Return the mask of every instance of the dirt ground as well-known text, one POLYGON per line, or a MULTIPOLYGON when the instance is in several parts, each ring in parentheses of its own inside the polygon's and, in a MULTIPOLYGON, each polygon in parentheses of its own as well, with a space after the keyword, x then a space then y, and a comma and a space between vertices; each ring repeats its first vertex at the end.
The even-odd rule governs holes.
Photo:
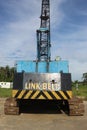
POLYGON ((45 107, 45 113, 44 110, 43 106, 38 108, 36 107, 34 107, 33 111, 28 111, 26 112, 22 111, 22 112, 19 116, 5 115, 4 114, 3 108, 5 99, 1 98, 3 99, 0 99, 0 130, 80 130, 84 129, 82 130, 87 130, 87 102, 84 102, 85 106, 85 115, 83 116, 68 116, 63 113, 57 113, 55 106, 53 108, 47 107, 45 107), (40 109, 41 111, 41 113, 39 113, 39 110, 38 111, 37 113, 36 111, 37 109, 40 109), (46 112, 46 108, 48 109, 46 112))

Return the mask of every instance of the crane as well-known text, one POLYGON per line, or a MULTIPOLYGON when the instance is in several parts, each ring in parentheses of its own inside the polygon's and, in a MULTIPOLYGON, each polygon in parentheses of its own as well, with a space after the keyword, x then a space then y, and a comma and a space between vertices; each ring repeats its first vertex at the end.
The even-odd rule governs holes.
POLYGON ((51 49, 50 30, 50 0, 42 0, 41 12, 40 21, 41 19, 40 27, 37 31, 37 56, 36 60, 32 61, 24 61, 26 60, 21 61, 17 61, 15 69, 16 69, 16 71, 14 75, 13 87, 12 92, 12 97, 6 99, 4 107, 4 113, 7 114, 18 115, 21 109, 20 102, 24 101, 24 102, 29 100, 33 101, 34 99, 35 101, 39 100, 43 102, 44 101, 49 101, 51 104, 51 101, 55 102, 56 100, 58 104, 58 108, 59 108, 64 111, 67 111, 67 114, 72 115, 76 115, 81 116, 79 115, 84 115, 84 105, 82 99, 78 99, 77 97, 73 97, 72 90, 71 72, 70 74, 69 71, 69 66, 68 61, 63 60, 59 59, 55 60, 51 60, 51 49))

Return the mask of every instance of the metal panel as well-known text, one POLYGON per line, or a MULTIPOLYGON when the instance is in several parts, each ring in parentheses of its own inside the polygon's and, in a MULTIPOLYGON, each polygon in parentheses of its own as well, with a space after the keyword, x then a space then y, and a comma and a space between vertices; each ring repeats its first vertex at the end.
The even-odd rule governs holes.
POLYGON ((49 72, 52 73, 60 73, 58 72, 68 73, 69 72, 68 65, 68 61, 51 61, 49 64, 49 72))
POLYGON ((17 64, 16 69, 17 67, 17 72, 19 73, 20 72, 24 72, 22 71, 27 72, 36 72, 36 62, 30 61, 18 61, 17 64))
POLYGON ((64 91, 69 90, 71 90, 72 87, 71 82, 71 74, 69 73, 67 74, 61 73, 61 87, 63 88, 60 88, 64 91))
POLYGON ((34 82, 50 82, 54 80, 56 81, 54 82, 59 82, 60 80, 61 74, 59 73, 41 73, 43 74, 37 73, 24 73, 24 78, 27 80, 32 80, 34 82))
POLYGON ((61 91, 71 90, 71 74, 57 73, 19 73, 15 74, 14 87, 14 89, 19 89, 23 90, 21 89, 35 90, 39 90, 44 91, 42 90, 55 91, 63 90, 61 91))
POLYGON ((54 61, 51 61, 49 64, 49 72, 52 73, 57 73, 58 71, 58 62, 54 61))
POLYGON ((32 74, 24 73, 24 86, 23 84, 24 88, 24 89, 37 90, 41 90, 41 91, 45 90, 52 91, 52 90, 57 91, 61 90, 61 79, 59 78, 61 78, 60 74, 55 73, 53 74, 46 73, 45 75, 44 73, 42 74, 37 73, 35 74, 30 73, 32 74))
POLYGON ((46 72, 53 73, 60 73, 58 72, 68 73, 69 69, 68 68, 68 61, 52 61, 48 63, 49 62, 41 62, 27 61, 18 61, 17 64, 16 69, 17 67, 17 72, 22 72, 23 71, 27 73, 30 72, 31 73, 35 72, 34 73, 36 72, 41 73, 48 73, 46 72))
POLYGON ((47 73, 43 74, 45 73, 41 74, 37 73, 18 73, 16 74, 15 75, 15 81, 14 79, 13 89, 22 89, 20 90, 25 89, 31 89, 29 90, 33 89, 32 90, 36 89, 37 90, 42 90, 40 91, 45 90, 49 90, 47 91, 51 90, 49 91, 54 90, 58 91, 61 90, 61 74, 57 73, 52 74, 51 72, 51 74, 47 73))
POLYGON ((38 64, 38 73, 46 73, 47 71, 47 62, 38 62, 37 66, 38 64))
POLYGON ((23 73, 15 73, 14 76, 13 85, 13 89, 15 89, 22 90, 23 88, 23 73))
POLYGON ((61 71, 64 73, 69 73, 69 68, 68 61, 59 61, 58 64, 58 72, 62 72, 61 71))

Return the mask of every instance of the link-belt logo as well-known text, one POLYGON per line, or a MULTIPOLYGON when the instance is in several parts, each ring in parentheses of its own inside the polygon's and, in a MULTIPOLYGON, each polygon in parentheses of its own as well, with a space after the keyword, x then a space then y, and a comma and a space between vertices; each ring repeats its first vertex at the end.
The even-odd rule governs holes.
POLYGON ((32 83, 28 82, 30 83, 26 82, 25 85, 25 89, 34 90, 46 90, 55 91, 59 91, 61 89, 60 84, 61 83, 44 83, 46 82, 42 83, 32 83))

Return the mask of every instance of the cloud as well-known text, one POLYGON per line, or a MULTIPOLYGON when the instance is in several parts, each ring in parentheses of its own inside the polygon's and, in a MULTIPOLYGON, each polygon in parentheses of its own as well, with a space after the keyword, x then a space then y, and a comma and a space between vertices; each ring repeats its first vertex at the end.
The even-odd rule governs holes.
POLYGON ((14 19, 13 21, 9 19, 3 27, 1 32, 0 33, 0 40, 1 46, 0 50, 1 52, 1 56, 3 60, 2 65, 7 62, 8 63, 6 64, 10 64, 13 62, 9 62, 20 58, 25 59, 32 59, 32 57, 34 58, 36 51, 36 42, 35 44, 36 36, 36 27, 38 27, 39 19, 37 16, 38 16, 38 5, 37 1, 33 1, 33 2, 26 0, 21 0, 21 4, 20 2, 15 0, 16 1, 6 1, 3 6, 3 8, 6 8, 2 10, 6 10, 6 11, 5 15, 7 14, 8 16, 3 16, 6 17, 12 17, 14 19), (17 51, 20 50, 20 53, 17 51), (36 10, 33 9, 37 8, 36 9, 36 10), (16 17, 16 21, 15 19, 16 17), (6 62, 4 62, 5 60, 6 62))
POLYGON ((86 13, 87 11, 86 4, 87 6, 86 2, 82 1, 83 2, 76 0, 78 1, 74 1, 75 0, 71 1, 66 1, 60 4, 61 8, 60 11, 62 15, 59 16, 61 17, 56 17, 55 24, 55 28, 52 28, 55 30, 52 33, 52 42, 53 40, 52 47, 52 59, 54 59, 58 54, 63 59, 68 60, 70 64, 69 69, 70 67, 70 71, 72 74, 73 80, 77 79, 81 80, 82 74, 87 71, 86 64, 87 66, 87 54, 86 56, 87 50, 87 35, 86 37, 87 31, 87 25, 86 20, 87 22, 87 17, 86 13), (61 20, 58 25, 57 21, 58 23, 58 18, 62 19, 61 20), (84 6, 85 4, 85 7, 84 6))
MULTIPOLYGON (((2 61, 7 61, 9 58, 9 61, 11 56, 11 61, 13 57, 13 62, 17 57, 17 59, 21 58, 28 59, 36 59, 36 29, 38 29, 40 25, 40 21, 39 17, 41 12, 41 2, 40 0, 31 1, 25 0, 21 0, 21 4, 20 1, 13 1, 9 0, 9 1, 4 0, 2 3, 2 5, 4 12, 4 17, 6 20, 6 25, 5 23, 0 34, 1 49, 0 48, 2 55, 3 53, 2 57, 4 60, 2 61), (5 51, 1 51, 4 49, 5 46, 5 51), (20 53, 18 53, 18 50, 20 50, 20 53), (2 33, 3 31, 3 35, 2 33), (38 2, 39 1, 39 4, 38 2)), ((56 3, 60 4, 61 2, 59 1, 56 3)), ((53 6, 56 6, 54 3, 53 6)), ((3 65, 3 62, 2 63, 3 65)), ((10 65, 10 62, 9 63, 10 65)))
POLYGON ((87 66, 87 62, 82 62, 80 63, 76 60, 70 60, 69 64, 70 66, 70 71, 72 75, 72 80, 78 80, 82 81, 83 79, 82 80, 83 73, 87 72, 87 68, 86 70, 87 66), (78 78, 77 79, 77 77, 78 77, 78 78))

